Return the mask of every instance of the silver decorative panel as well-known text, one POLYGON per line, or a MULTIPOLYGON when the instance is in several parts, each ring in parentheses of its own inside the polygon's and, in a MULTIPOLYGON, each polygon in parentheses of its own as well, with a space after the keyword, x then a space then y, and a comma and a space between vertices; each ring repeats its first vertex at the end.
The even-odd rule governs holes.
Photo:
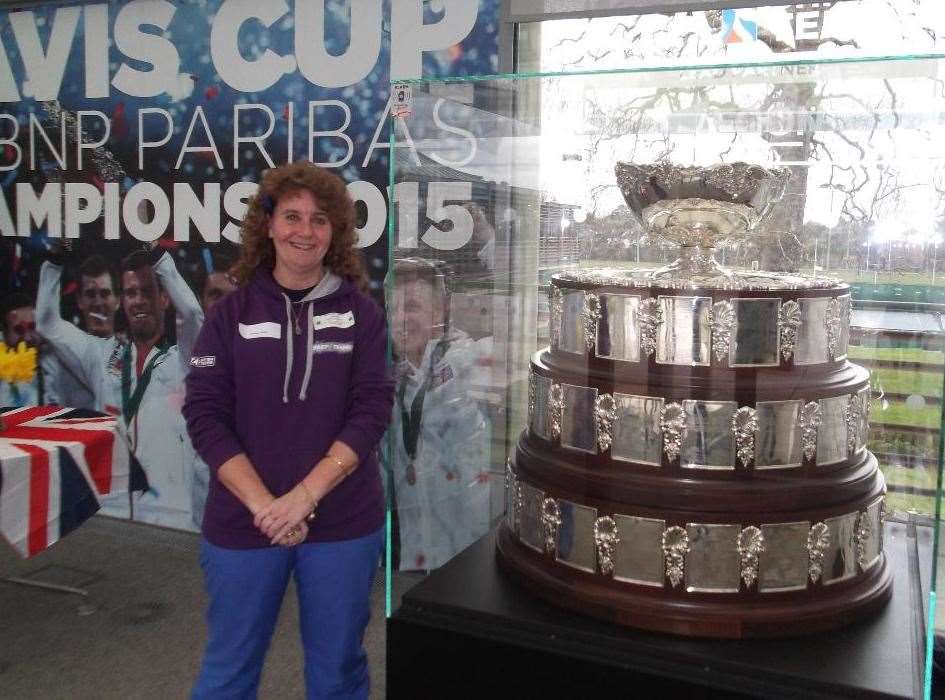
POLYGON ((562 296, 560 288, 553 284, 549 286, 549 335, 550 345, 552 349, 557 349, 560 338, 562 311, 562 296))
POLYGON ((558 499, 561 521, 558 531, 557 550, 556 559, 560 562, 574 568, 593 573, 597 568, 594 525, 597 518, 597 509, 579 505, 563 499, 558 499))
POLYGON ((799 426, 799 415, 803 402, 799 400, 757 402, 756 407, 759 426, 755 441, 755 469, 759 470, 775 468, 798 467, 802 465, 801 430, 799 426))
POLYGON ((855 537, 858 516, 857 512, 823 520, 830 532, 830 545, 824 554, 822 580, 825 585, 848 579, 856 575, 857 571, 857 563, 855 537))
POLYGON ((834 463, 847 459, 847 434, 846 411, 848 403, 848 395, 843 395, 838 397, 826 398, 819 401, 821 421, 817 434, 817 444, 816 461, 818 465, 834 463))
POLYGON ((607 294, 600 296, 601 304, 601 319, 599 327, 596 355, 607 359, 633 362, 641 361, 640 334, 638 320, 638 314, 641 300, 641 296, 607 294))
POLYGON ((564 352, 585 355, 587 351, 584 330, 584 320, 585 296, 582 290, 562 290, 562 311, 561 330, 558 342, 558 349, 564 352))
POLYGON ((707 366, 711 364, 711 315, 712 299, 707 297, 680 297, 660 296, 658 300, 664 322, 657 328, 656 361, 662 364, 694 365, 707 366))
POLYGON ((737 547, 737 539, 742 527, 738 525, 724 525, 689 523, 686 528, 689 539, 689 551, 686 557, 685 587, 688 592, 738 592, 740 585, 740 558, 737 547))
POLYGON ((798 300, 801 312, 801 324, 798 329, 794 357, 794 365, 804 365, 825 363, 829 360, 826 335, 826 322, 830 298, 803 298, 798 300))
POLYGON ((779 334, 778 317, 780 305, 780 299, 743 299, 738 298, 730 300, 734 308, 735 324, 728 359, 729 366, 738 367, 778 366, 780 362, 779 353, 779 334))
POLYGON ((551 379, 533 372, 530 378, 534 386, 534 400, 530 423, 530 428, 533 433, 547 440, 552 440, 549 429, 550 418, 548 399, 551 386, 551 379))
POLYGON ((544 542, 542 522, 542 508, 544 495, 542 491, 526 483, 520 483, 522 494, 521 506, 518 513, 518 527, 519 537, 522 543, 539 552, 544 552, 544 542))
POLYGON ((596 388, 562 384, 564 406, 563 410, 560 441, 562 446, 591 453, 597 454, 597 432, 595 416, 595 409, 597 394, 596 388))
POLYGON ((630 461, 657 466, 661 466, 661 452, 662 448, 660 418, 664 403, 664 399, 614 393, 616 414, 611 445, 611 458, 615 460, 630 461))
POLYGON ((839 298, 843 305, 841 311, 840 339, 839 340, 840 355, 837 359, 845 359, 848 351, 850 336, 850 329, 852 313, 852 299, 851 295, 845 295, 839 298))
POLYGON ((616 551, 614 578, 621 581, 657 587, 664 587, 664 556, 661 549, 663 532, 665 528, 665 520, 621 515, 613 516, 620 534, 620 541, 617 546, 616 551))
POLYGON ((688 468, 723 469, 734 469, 735 459, 735 443, 732 431, 732 418, 737 408, 736 402, 686 400, 682 402, 686 423, 686 430, 682 440, 681 458, 681 466, 688 468))
POLYGON ((766 593, 800 590, 807 588, 808 570, 807 539, 810 526, 809 521, 768 525, 762 525, 761 529, 765 542, 765 548, 760 557, 759 592, 766 593))

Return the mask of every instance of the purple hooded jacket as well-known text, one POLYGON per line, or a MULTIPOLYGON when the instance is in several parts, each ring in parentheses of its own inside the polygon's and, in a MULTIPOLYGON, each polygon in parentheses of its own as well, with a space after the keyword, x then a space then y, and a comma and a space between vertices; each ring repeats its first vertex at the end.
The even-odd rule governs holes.
POLYGON ((358 454, 359 466, 322 499, 307 541, 336 541, 368 535, 384 523, 384 495, 374 450, 390 419, 394 392, 386 361, 386 319, 378 306, 351 283, 328 272, 314 289, 299 302, 291 303, 267 270, 258 269, 251 282, 228 295, 214 307, 205 322, 194 347, 183 412, 194 448, 209 466, 212 477, 203 522, 203 534, 213 545, 238 549, 270 546, 267 538, 254 526, 251 513, 215 476, 220 466, 234 455, 245 453, 268 489, 277 497, 294 488, 325 454, 335 440, 341 440, 358 454))

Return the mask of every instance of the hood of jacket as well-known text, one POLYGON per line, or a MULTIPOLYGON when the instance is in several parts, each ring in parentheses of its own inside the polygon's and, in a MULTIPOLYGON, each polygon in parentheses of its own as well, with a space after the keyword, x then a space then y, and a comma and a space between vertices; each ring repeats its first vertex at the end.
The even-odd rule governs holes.
MULTIPOLYGON (((274 278, 271 270, 258 268, 251 282, 252 289, 281 307, 284 311, 286 322, 285 345, 285 365, 282 403, 289 403, 289 386, 294 360, 294 348, 293 327, 296 334, 306 334, 306 348, 311 348, 314 340, 314 322, 312 308, 313 303, 331 300, 349 295, 356 290, 354 283, 335 274, 327 268, 321 281, 300 300, 293 302, 274 278), (297 312, 293 310, 293 306, 299 306, 297 312), (305 328, 300 327, 303 322, 305 328)), ((306 399, 312 372, 313 354, 309 350, 305 355, 305 370, 298 395, 299 401, 306 399)))

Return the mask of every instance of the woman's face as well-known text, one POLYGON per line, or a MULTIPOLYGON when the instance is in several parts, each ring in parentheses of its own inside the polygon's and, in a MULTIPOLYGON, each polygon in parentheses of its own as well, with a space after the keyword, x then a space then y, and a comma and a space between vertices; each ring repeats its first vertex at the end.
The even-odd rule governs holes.
POLYGON ((300 190, 284 194, 277 202, 270 220, 269 235, 273 242, 275 253, 275 268, 277 272, 283 271, 296 275, 306 275, 320 272, 324 257, 328 250, 332 235, 331 223, 325 211, 309 191, 300 190))

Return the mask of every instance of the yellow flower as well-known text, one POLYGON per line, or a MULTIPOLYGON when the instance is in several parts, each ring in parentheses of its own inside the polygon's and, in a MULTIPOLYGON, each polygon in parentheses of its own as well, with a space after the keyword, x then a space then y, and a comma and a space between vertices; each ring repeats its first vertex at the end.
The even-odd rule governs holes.
POLYGON ((32 382, 35 376, 37 368, 37 351, 35 347, 29 347, 26 343, 21 341, 15 349, 10 348, 4 343, 0 341, 0 380, 12 383, 17 382, 32 382))

